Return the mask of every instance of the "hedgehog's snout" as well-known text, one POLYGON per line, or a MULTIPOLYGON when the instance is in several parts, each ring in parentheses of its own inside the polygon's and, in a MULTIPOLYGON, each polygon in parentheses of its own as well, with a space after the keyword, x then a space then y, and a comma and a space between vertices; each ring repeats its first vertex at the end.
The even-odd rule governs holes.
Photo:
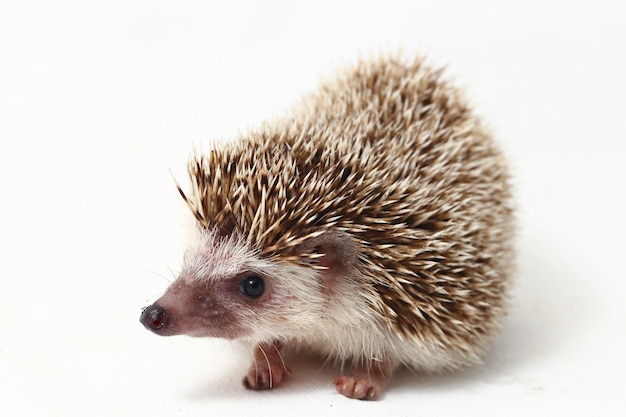
POLYGON ((140 317, 140 321, 147 329, 152 331, 158 334, 166 325, 168 317, 165 308, 158 306, 156 303, 144 308, 140 317))

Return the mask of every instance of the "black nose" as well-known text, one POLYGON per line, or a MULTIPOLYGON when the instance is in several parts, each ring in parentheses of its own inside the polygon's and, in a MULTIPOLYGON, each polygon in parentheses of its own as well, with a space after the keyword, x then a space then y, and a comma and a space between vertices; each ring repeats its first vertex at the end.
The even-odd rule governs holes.
POLYGON ((140 322, 148 329, 154 332, 158 332, 166 326, 167 317, 165 309, 155 304, 152 304, 143 310, 140 318, 140 322))

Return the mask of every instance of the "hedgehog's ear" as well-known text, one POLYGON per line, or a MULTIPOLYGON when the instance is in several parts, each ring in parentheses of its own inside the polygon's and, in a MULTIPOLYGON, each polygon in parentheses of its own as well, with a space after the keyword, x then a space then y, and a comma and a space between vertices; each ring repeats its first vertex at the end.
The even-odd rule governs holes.
POLYGON ((348 270, 356 260, 356 246, 352 237, 345 232, 333 230, 330 230, 317 237, 311 239, 303 244, 302 253, 314 255, 319 255, 319 257, 314 257, 311 262, 322 268, 325 274, 336 275, 348 270))

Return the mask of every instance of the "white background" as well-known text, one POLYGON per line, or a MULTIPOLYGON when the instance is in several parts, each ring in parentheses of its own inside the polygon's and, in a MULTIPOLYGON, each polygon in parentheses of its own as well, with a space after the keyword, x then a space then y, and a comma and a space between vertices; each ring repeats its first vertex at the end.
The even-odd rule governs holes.
POLYGON ((4 1, 0 4, 0 415, 7 416, 121 416, 292 415, 433 416, 624 415, 626 330, 625 284, 626 188, 626 14, 624 1, 476 1, 297 2, 99 1, 4 1), (295 362, 288 384, 272 392, 248 392, 239 383, 250 362, 250 352, 239 345, 220 341, 156 337, 138 323, 141 308, 154 300, 176 273, 185 245, 184 224, 189 215, 175 189, 170 172, 184 181, 186 160, 193 146, 232 136, 284 111, 336 68, 354 62, 357 58, 403 48, 406 54, 426 53, 433 64, 449 66, 447 74, 465 88, 479 112, 487 118, 506 149, 514 169, 519 212, 519 271, 513 305, 505 328, 483 367, 441 377, 399 373, 381 402, 359 402, 341 397, 329 383, 335 373, 311 361, 295 362))

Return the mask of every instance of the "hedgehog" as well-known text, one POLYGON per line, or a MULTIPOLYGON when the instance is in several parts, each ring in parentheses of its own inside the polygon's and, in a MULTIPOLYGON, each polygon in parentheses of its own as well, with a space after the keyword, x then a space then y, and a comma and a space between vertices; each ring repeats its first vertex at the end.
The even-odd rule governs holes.
POLYGON ((188 168, 192 191, 186 192, 177 184, 178 190, 195 218, 198 240, 185 254, 180 274, 160 299, 142 311, 140 322, 157 335, 184 335, 240 340, 252 345, 254 360, 242 382, 246 388, 258 390, 278 387, 291 372, 282 351, 309 352, 336 365, 340 375, 333 380, 338 392, 350 398, 377 400, 397 368, 407 367, 417 372, 438 372, 480 363, 505 314, 513 265, 514 214, 510 178, 504 154, 459 89, 422 58, 382 57, 361 61, 324 83, 289 113, 207 152, 193 152, 188 168))

